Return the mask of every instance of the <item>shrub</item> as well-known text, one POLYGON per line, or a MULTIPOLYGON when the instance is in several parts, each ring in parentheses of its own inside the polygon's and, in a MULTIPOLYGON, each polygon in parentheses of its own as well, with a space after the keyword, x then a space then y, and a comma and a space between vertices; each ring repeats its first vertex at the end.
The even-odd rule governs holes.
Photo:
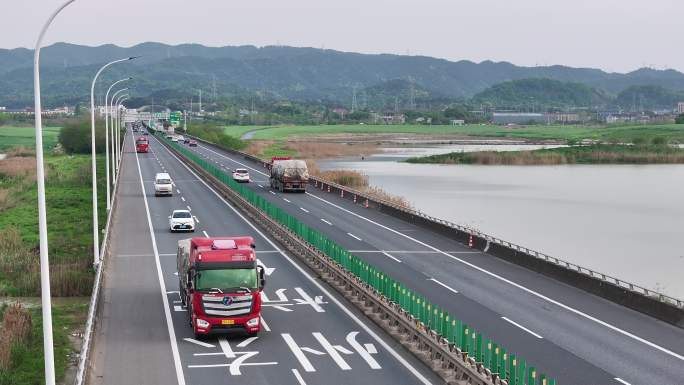
POLYGON ((666 145, 668 142, 666 138, 661 136, 657 136, 659 137, 654 137, 651 142, 652 142, 653 145, 666 145))
POLYGON ((684 124, 684 114, 679 114, 675 119, 675 123, 678 124, 684 124))
POLYGON ((230 149, 239 150, 245 148, 247 144, 243 141, 239 139, 226 134, 225 133, 222 127, 211 124, 204 123, 202 124, 194 124, 188 127, 188 134, 193 135, 208 141, 225 146, 230 149))
MULTIPOLYGON (((61 145, 65 152, 72 154, 76 153, 85 154, 91 153, 91 124, 89 119, 77 120, 79 121, 68 122, 60 131, 58 139, 59 144, 61 145)), ((104 152, 105 148, 105 126, 103 121, 98 120, 96 123, 96 152, 104 152)))

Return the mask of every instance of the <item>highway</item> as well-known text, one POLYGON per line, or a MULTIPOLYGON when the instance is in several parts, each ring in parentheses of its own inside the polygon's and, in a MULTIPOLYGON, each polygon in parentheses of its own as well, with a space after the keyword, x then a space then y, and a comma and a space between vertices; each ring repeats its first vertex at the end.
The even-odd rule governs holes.
MULTIPOLYGON (((450 239, 371 209, 366 209, 336 195, 311 188, 306 194, 281 193, 271 190, 264 165, 245 160, 242 156, 201 144, 190 149, 227 171, 240 167, 249 168, 252 178, 250 188, 310 226, 324 233, 336 242, 407 285, 517 355, 542 372, 554 377, 562 384, 684 384, 684 330, 481 252, 473 251, 450 239)), ((154 138, 151 145, 160 155, 165 153, 154 138)), ((206 192, 201 204, 212 205, 211 194, 206 192)))
POLYGON ((411 355, 347 302, 292 259, 278 244, 248 221, 156 140, 151 139, 149 154, 136 154, 130 133, 126 136, 117 211, 113 222, 111 254, 105 272, 103 298, 93 349, 93 360, 88 383, 95 384, 215 384, 229 383, 252 384, 437 384, 444 383, 431 370, 411 355), (258 258, 266 268, 267 280, 264 299, 263 329, 257 337, 235 336, 195 340, 179 298, 176 259, 177 241, 194 236, 252 235, 256 241, 258 258), (198 223, 195 234, 170 233, 167 216, 175 209, 189 209, 198 223), (169 172, 174 181, 174 194, 170 197, 154 197, 153 180, 156 172, 169 172))

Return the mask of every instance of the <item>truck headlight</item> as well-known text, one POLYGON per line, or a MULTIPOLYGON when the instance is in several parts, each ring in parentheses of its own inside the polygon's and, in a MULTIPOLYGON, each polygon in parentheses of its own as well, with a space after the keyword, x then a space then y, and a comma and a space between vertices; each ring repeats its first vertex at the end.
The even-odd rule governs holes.
POLYGON ((198 328, 208 328, 210 324, 209 323, 208 321, 199 318, 195 320, 198 328))
POLYGON ((250 327, 254 327, 258 326, 259 322, 259 317, 255 317, 247 321, 246 325, 250 327))

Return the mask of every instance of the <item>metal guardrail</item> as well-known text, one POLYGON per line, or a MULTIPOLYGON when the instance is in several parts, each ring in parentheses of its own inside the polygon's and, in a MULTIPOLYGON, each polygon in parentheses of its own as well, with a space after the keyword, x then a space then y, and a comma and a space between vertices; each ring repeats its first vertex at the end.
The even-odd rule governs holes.
MULTIPOLYGON (((684 300, 676 298, 654 290, 578 265, 546 254, 481 232, 473 228, 431 216, 421 211, 401 206, 391 202, 371 196, 360 191, 316 177, 309 178, 315 182, 324 184, 357 196, 383 205, 405 213, 473 235, 485 240, 526 254, 533 257, 602 281, 619 287, 637 294, 644 295, 680 309, 684 309, 684 300)), ((227 149, 220 145, 191 135, 187 135, 205 143, 239 155, 256 162, 264 164, 268 161, 238 150, 227 149)))

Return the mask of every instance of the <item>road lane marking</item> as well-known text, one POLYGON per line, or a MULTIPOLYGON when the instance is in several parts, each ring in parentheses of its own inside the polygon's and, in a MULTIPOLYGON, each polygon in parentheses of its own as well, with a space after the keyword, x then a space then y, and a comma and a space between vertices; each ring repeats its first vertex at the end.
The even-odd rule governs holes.
POLYGON ((170 340, 173 359, 177 377, 178 385, 185 385, 185 380, 183 372, 183 368, 180 359, 176 336, 173 323, 171 316, 169 304, 166 292, 166 288, 163 277, 158 250, 150 213, 149 206, 143 181, 139 158, 136 151, 134 152, 138 169, 140 183, 147 219, 152 245, 160 288, 162 298, 165 317, 170 340))
POLYGON ((684 356, 656 344, 638 336, 583 312, 535 291, 504 277, 448 253, 426 243, 390 228, 363 216, 355 213, 342 207, 310 193, 306 191, 306 194, 326 203, 341 210, 375 225, 379 227, 413 241, 434 251, 481 272, 491 277, 506 283, 527 293, 557 306, 574 314, 603 326, 636 341, 660 351, 679 360, 684 361, 684 356))
MULTIPOLYGON (((284 259, 286 260, 312 284, 316 287, 333 302, 353 321, 388 352, 393 358, 403 366, 417 379, 424 385, 431 385, 430 379, 428 379, 381 337, 349 309, 336 297, 331 294, 329 290, 325 287, 287 254, 283 251, 268 237, 206 182, 200 179, 197 174, 164 146, 164 149, 203 184, 210 191, 232 211, 239 217, 258 234, 270 244, 274 249, 279 250, 284 259)), ((264 323, 265 329, 270 332, 270 330, 264 323)))
POLYGON ((310 213, 308 212, 310 211, 302 207, 300 207, 301 210, 306 213, 310 213))
POLYGON ((333 224, 329 221, 325 219, 321 219, 321 221, 327 224, 332 226, 333 224))
POLYGON ((178 189, 177 188, 177 193, 180 194, 180 190, 178 189))
POLYGON ((283 198, 284 201, 290 203, 292 202, 286 198, 283 198))
POLYGON ((626 382, 627 381, 620 379, 622 378, 615 377, 614 379, 619 382, 625 385, 631 385, 630 383, 626 382))
POLYGON ((346 234, 353 238, 359 241, 362 241, 362 239, 351 233, 348 233, 346 234))
POLYGON ((262 315, 261 318, 261 325, 264 329, 266 331, 270 332, 271 330, 270 326, 268 325, 262 315))
POLYGON ((196 340, 192 338, 185 338, 182 340, 207 348, 215 348, 215 345, 200 341, 196 340))
POLYGON ((188 211, 192 211, 191 207, 189 205, 185 206, 188 208, 188 211))
POLYGON ((250 337, 241 342, 236 346, 239 348, 243 348, 247 346, 251 343, 258 339, 260 337, 255 336, 254 337, 250 337))
POLYGON ((434 282, 439 285, 456 294, 460 293, 456 290, 441 282, 433 278, 428 278, 428 280, 434 282))
POLYGON ((399 259, 393 256, 387 252, 386 251, 382 251, 382 254, 394 260, 399 263, 403 262, 399 259))
POLYGON ((306 383, 297 369, 292 369, 292 371, 299 384, 300 385, 307 385, 306 383))
POLYGON ((182 201, 185 202, 186 201, 184 197, 181 197, 182 201))
POLYGON ((209 237, 208 233, 204 230, 203 229, 203 233, 207 239, 208 237, 209 239, 209 237))
POLYGON ((174 311, 178 312, 182 312, 186 310, 180 305, 174 305, 174 311))
POLYGON ((194 219, 197 224, 201 223, 200 222, 197 216, 193 216, 194 219))
POLYGON ((276 193, 272 191, 269 191, 271 194, 276 195, 276 193))
POLYGON ((296 343, 289 333, 282 333, 281 335, 292 352, 298 360, 301 365, 306 372, 316 372, 316 370, 311 363, 302 350, 296 343))
POLYGON ((263 185, 259 184, 258 187, 263 188, 263 185))
POLYGON ((500 317, 504 320, 523 330, 536 337, 537 338, 541 339, 544 338, 540 335, 515 322, 505 317, 500 317))

